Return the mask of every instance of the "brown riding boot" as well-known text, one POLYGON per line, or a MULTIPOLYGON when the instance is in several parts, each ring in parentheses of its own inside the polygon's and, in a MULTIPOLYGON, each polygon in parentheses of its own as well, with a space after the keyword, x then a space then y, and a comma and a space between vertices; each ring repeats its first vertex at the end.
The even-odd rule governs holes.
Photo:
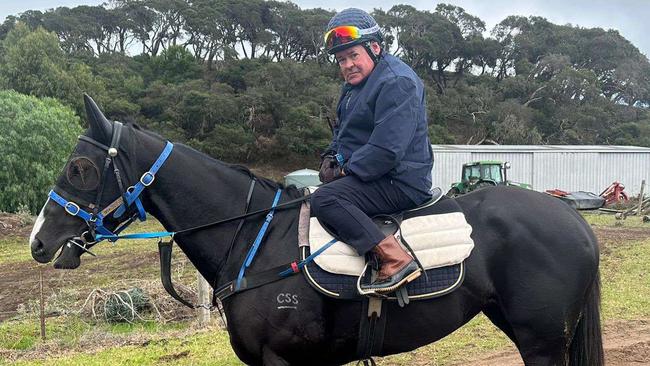
POLYGON ((418 266, 415 261, 401 246, 393 235, 389 235, 371 250, 380 258, 380 269, 377 277, 375 281, 368 285, 362 285, 361 288, 365 290, 374 290, 377 292, 390 292, 394 291, 401 286, 416 279, 421 274, 421 270, 418 266))

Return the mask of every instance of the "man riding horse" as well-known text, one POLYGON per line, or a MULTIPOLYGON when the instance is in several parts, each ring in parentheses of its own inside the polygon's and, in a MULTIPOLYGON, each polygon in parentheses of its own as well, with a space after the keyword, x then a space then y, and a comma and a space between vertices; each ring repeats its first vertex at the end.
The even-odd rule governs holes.
POLYGON ((334 54, 345 82, 337 108, 337 121, 332 142, 324 153, 320 171, 320 179, 324 184, 311 197, 311 209, 321 222, 333 230, 341 240, 353 246, 361 256, 371 253, 378 259, 381 266, 376 280, 361 287, 376 292, 391 291, 421 275, 421 270, 413 259, 401 246, 393 235, 384 235, 369 217, 381 214, 388 214, 413 208, 431 199, 433 155, 428 137, 424 84, 411 68, 396 57, 383 52, 381 44, 383 38, 376 20, 363 10, 351 8, 337 13, 329 22, 325 36, 325 46, 328 54, 334 54))

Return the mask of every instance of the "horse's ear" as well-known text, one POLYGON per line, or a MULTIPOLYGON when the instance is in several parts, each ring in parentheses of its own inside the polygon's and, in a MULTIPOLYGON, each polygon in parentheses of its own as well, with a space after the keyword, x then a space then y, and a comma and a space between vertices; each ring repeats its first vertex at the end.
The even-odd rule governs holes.
POLYGON ((92 134, 98 141, 106 143, 110 142, 112 135, 113 123, 106 118, 90 95, 84 94, 84 102, 90 128, 92 134))

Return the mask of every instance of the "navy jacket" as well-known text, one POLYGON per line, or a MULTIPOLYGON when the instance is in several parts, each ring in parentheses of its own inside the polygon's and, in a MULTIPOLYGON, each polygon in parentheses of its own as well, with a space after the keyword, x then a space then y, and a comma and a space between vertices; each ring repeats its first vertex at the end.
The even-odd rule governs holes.
POLYGON ((428 136, 424 86, 422 82, 412 69, 396 57, 387 54, 382 57, 366 80, 355 86, 345 84, 338 104, 337 113, 338 121, 335 128, 333 140, 328 150, 341 154, 345 158, 344 171, 348 174, 353 174, 363 181, 372 181, 388 175, 397 186, 417 204, 421 204, 431 197, 433 155, 428 136))

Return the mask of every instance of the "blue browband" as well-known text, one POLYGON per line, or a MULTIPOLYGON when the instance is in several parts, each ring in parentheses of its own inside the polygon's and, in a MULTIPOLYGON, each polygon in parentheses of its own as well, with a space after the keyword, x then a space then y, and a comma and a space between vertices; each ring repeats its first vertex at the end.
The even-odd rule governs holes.
POLYGON ((118 198, 115 202, 123 201, 119 206, 112 208, 115 204, 111 204, 106 208, 96 214, 90 213, 82 209, 79 204, 67 200, 57 193, 52 189, 48 196, 55 202, 64 208, 65 211, 72 216, 80 217, 82 219, 97 232, 94 239, 98 242, 105 239, 113 242, 119 239, 118 234, 129 225, 120 225, 116 231, 112 232, 104 226, 103 221, 105 217, 114 211, 113 218, 120 218, 132 204, 136 203, 138 220, 142 221, 146 221, 146 214, 144 208, 140 199, 140 195, 146 187, 152 184, 155 179, 155 175, 165 162, 173 150, 173 144, 168 141, 164 149, 148 171, 143 174, 135 185, 128 188, 123 197, 118 198))

